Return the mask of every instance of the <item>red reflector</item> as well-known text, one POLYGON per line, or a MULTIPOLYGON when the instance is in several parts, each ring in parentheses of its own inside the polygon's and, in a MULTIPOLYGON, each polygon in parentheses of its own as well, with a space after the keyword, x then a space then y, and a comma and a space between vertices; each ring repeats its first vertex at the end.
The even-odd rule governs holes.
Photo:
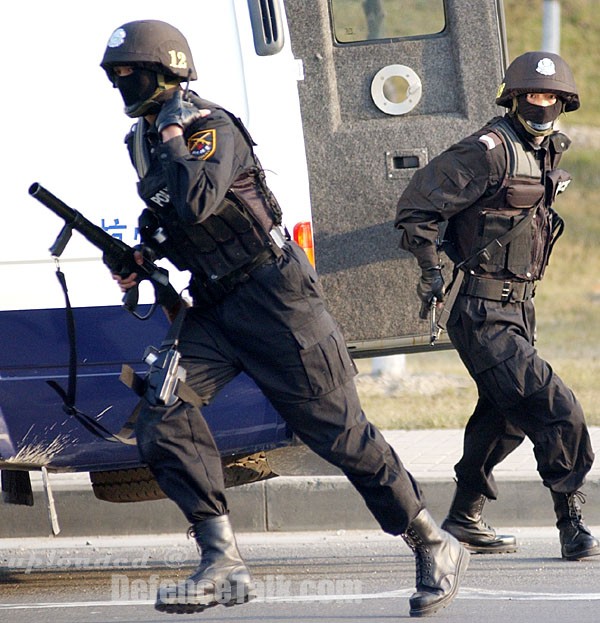
POLYGON ((312 226, 310 222, 306 221, 307 222, 300 222, 295 225, 293 231, 293 239, 305 252, 313 267, 315 266, 315 261, 314 246, 312 232, 312 226))

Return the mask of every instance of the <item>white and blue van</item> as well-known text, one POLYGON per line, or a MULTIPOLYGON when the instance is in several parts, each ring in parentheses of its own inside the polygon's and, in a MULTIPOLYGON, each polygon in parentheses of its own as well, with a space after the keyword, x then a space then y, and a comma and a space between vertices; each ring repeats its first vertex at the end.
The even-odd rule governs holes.
MULTIPOLYGON (((0 263, 0 461, 7 501, 26 502, 28 471, 89 472, 101 499, 149 499, 136 493, 136 482, 151 482, 134 446, 107 440, 83 419, 63 410, 63 400, 47 381, 69 388, 70 356, 76 346, 76 408, 108 431, 117 432, 137 405, 136 395, 119 381, 122 363, 144 375, 143 353, 148 344, 159 344, 169 325, 160 310, 143 322, 121 308, 121 295, 95 247, 76 232, 58 263, 67 280, 75 325, 75 343, 69 340, 64 294, 55 276, 57 265, 48 250, 64 223, 27 193, 32 182, 41 184, 114 237, 134 246, 138 240, 137 217, 143 207, 136 193, 135 174, 122 141, 132 122, 122 113, 122 102, 99 65, 108 37, 117 25, 136 19, 162 19, 179 28, 189 40, 199 77, 191 88, 237 114, 250 130, 270 184, 284 210, 284 223, 317 266, 331 311, 342 327, 354 357, 413 352, 429 348, 429 323, 418 319, 415 259, 400 250, 393 224, 396 201, 413 172, 446 147, 500 112, 492 102, 506 63, 502 0, 201 0, 83 3, 70 0, 12 2, 1 43, 6 64, 3 116, 4 171, 0 263)), ((269 475, 268 451, 295 443, 285 425, 248 376, 241 375, 204 411, 227 465, 252 465, 233 485, 269 475)), ((166 265, 176 289, 184 289, 189 277, 166 265)), ((141 296, 144 306, 152 302, 152 289, 141 296)))

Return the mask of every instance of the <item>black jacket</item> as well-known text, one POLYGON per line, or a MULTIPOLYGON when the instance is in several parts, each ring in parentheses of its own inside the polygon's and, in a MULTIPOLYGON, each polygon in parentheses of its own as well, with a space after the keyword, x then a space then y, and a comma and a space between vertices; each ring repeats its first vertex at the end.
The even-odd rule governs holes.
MULTIPOLYGON (((555 195, 555 189, 550 182, 561 155, 569 146, 569 139, 563 134, 555 133, 536 146, 529 140, 529 136, 511 116, 495 118, 481 129, 452 146, 416 172, 398 202, 395 226, 402 231, 401 247, 412 252, 423 269, 439 264, 439 247, 441 232, 445 230, 446 245, 454 262, 464 260, 513 227, 533 209, 537 211, 530 228, 518 241, 511 242, 512 248, 499 249, 489 261, 475 268, 475 272, 486 273, 498 278, 515 277, 525 280, 538 279, 542 276, 559 218, 551 208, 555 195)), ((564 171, 561 180, 567 179, 564 171)))
POLYGON ((145 120, 139 121, 126 139, 130 155, 139 177, 138 193, 147 205, 139 220, 140 234, 143 243, 153 248, 159 257, 167 257, 179 270, 189 270, 199 283, 213 283, 245 267, 272 245, 269 233, 274 225, 281 222, 281 210, 266 184, 263 170, 253 152, 252 139, 240 121, 220 106, 193 95, 191 100, 197 108, 211 110, 209 115, 195 121, 185 129, 184 135, 162 143, 154 126, 149 126, 145 120))

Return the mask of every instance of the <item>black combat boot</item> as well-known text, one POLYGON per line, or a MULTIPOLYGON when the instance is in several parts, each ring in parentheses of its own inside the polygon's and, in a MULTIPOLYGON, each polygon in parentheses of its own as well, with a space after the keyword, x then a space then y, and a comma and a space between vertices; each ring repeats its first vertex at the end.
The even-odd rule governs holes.
POLYGON ((236 540, 228 516, 222 515, 199 522, 192 526, 190 533, 196 540, 201 554, 200 565, 190 577, 178 584, 159 588, 155 608, 162 612, 183 614, 196 613, 217 605, 231 606, 244 603, 254 598, 252 594, 253 584, 250 574, 238 551, 236 540))
POLYGON ((585 495, 578 491, 566 494, 551 491, 557 520, 556 525, 559 531, 562 558, 569 560, 577 560, 591 556, 600 555, 600 543, 591 533, 589 529, 585 524, 582 517, 580 503, 585 503, 585 495))
POLYGON ((450 604, 457 594, 461 579, 468 566, 470 555, 454 537, 439 528, 427 510, 423 509, 411 523, 402 537, 414 552, 416 560, 416 591, 410 598, 410 616, 418 617, 429 615, 450 604))
POLYGON ((487 498, 481 494, 469 491, 461 487, 457 487, 454 498, 447 516, 441 527, 452 535, 468 549, 475 553, 510 553, 518 551, 516 539, 513 535, 497 535, 495 529, 485 523, 482 519, 483 507, 487 498))

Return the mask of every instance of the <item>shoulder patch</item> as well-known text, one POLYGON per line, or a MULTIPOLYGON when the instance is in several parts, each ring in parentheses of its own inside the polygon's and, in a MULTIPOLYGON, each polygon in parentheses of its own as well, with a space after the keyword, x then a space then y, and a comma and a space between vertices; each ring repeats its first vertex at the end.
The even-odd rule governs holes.
POLYGON ((215 153, 217 142, 216 129, 212 128, 194 133, 187 141, 187 146, 191 155, 200 160, 207 160, 215 153))
POLYGON ((560 132, 551 135, 551 140, 557 153, 562 153, 566 151, 570 147, 571 143, 571 139, 566 135, 560 132))
POLYGON ((480 136, 478 140, 486 145, 488 151, 493 149, 501 143, 500 139, 495 133, 491 132, 490 133, 480 136))

